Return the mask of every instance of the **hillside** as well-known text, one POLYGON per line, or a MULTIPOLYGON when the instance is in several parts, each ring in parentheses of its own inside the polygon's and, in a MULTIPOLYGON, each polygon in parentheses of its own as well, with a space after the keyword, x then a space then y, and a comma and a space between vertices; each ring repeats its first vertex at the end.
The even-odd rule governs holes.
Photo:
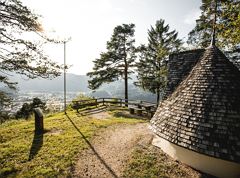
POLYGON ((140 120, 118 117, 112 117, 108 119, 100 120, 96 118, 92 118, 91 116, 80 117, 75 111, 69 111, 67 116, 62 113, 60 113, 47 117, 44 121, 45 127, 45 131, 44 135, 38 135, 34 134, 34 119, 26 120, 18 120, 8 121, 0 125, 0 177, 8 177, 6 176, 15 177, 37 177, 41 176, 46 177, 55 177, 60 175, 66 177, 72 174, 71 170, 75 164, 75 160, 79 152, 88 146, 84 139, 90 140, 99 129, 107 127, 111 125, 125 123, 131 124, 143 122, 140 120), (84 136, 84 138, 77 132, 80 131, 84 136))
POLYGON ((121 109, 122 110, 111 109, 88 115, 82 116, 74 111, 69 110, 67 115, 60 113, 48 116, 44 120, 45 130, 45 134, 34 134, 34 120, 18 120, 8 121, 0 125, 0 177, 73 177, 77 176, 86 177, 95 177, 99 175, 110 177, 148 177, 152 178, 161 177, 185 177, 198 178, 203 175, 182 164, 174 161, 160 150, 150 145, 152 134, 149 129, 147 121, 125 113, 129 111, 121 109))

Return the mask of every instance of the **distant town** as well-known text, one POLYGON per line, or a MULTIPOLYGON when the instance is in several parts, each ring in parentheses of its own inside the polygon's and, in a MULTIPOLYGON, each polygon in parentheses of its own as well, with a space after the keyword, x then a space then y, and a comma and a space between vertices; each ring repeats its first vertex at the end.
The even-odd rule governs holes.
MULTIPOLYGON (((46 105, 49 111, 52 112, 62 111, 64 108, 64 96, 63 92, 57 91, 58 92, 53 92, 33 91, 21 91, 16 94, 16 97, 13 98, 12 103, 4 108, 4 112, 5 111, 9 112, 10 115, 14 115, 22 106, 24 103, 28 103, 32 102, 33 98, 37 98, 36 97, 40 99, 44 102, 46 102, 46 105)), ((75 92, 67 92, 67 96, 66 94, 67 100, 67 104, 72 103, 70 102, 80 94, 84 94, 85 93, 75 92)))

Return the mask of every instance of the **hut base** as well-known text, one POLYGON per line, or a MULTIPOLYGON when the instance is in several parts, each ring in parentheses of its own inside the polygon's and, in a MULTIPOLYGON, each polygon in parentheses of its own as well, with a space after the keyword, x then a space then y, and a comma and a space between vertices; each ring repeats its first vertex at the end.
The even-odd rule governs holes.
POLYGON ((200 171, 219 177, 226 177, 231 178, 240 177, 240 164, 239 164, 232 162, 219 159, 201 154, 198 153, 184 148, 176 145, 162 138, 155 135, 153 140, 152 143, 153 145, 159 147, 166 153, 173 158, 173 159, 178 160, 200 171))

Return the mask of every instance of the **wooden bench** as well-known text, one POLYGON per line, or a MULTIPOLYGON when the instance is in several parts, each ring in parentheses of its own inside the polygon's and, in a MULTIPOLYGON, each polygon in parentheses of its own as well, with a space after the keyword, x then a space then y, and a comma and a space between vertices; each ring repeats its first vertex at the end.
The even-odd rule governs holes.
POLYGON ((110 104, 114 105, 121 104, 120 100, 119 102, 118 99, 111 99, 105 98, 107 99, 103 99, 103 104, 107 103, 110 104))
POLYGON ((130 106, 129 109, 130 114, 134 114, 136 112, 137 115, 142 116, 142 112, 144 109, 139 108, 135 106, 130 106))
POLYGON ((82 108, 84 108, 88 106, 97 106, 98 104, 97 99, 91 99, 89 100, 83 100, 73 101, 73 105, 72 108, 77 110, 77 111, 82 108))

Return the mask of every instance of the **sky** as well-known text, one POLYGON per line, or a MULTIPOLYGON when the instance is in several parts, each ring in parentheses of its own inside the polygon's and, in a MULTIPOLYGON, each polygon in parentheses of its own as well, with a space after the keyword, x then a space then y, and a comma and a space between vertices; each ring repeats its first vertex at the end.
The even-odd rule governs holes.
MULTIPOLYGON (((164 19, 166 24, 169 24, 171 30, 175 30, 179 32, 179 37, 185 40, 187 39, 187 34, 195 27, 195 21, 200 14, 200 10, 201 0, 40 0, 22 0, 23 4, 27 6, 35 13, 41 15, 40 21, 42 24, 44 31, 48 36, 62 40, 70 38, 72 39, 66 44, 66 56, 67 64, 71 66, 68 70, 69 73, 84 75, 92 70, 93 66, 92 61, 99 57, 100 53, 106 51, 106 42, 109 41, 114 29, 117 25, 133 23, 136 25, 135 32, 136 45, 147 43, 147 31, 151 26, 155 25, 156 21, 160 19, 164 19)), ((52 44, 44 47, 45 52, 52 59, 60 64, 63 64, 64 56, 64 51, 63 44, 52 44)))

